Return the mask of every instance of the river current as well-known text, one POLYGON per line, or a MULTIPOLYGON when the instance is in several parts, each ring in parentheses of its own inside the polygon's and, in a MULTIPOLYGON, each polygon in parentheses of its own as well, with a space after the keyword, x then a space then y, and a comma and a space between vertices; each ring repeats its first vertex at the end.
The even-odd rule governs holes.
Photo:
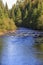
MULTIPOLYGON (((18 31, 17 29, 15 33, 10 33, 0 37, 0 65, 43 65, 43 36, 39 37, 41 36, 39 36, 40 32, 28 29, 24 28, 19 28, 18 31)), ((43 31, 41 34, 43 35, 43 31)))

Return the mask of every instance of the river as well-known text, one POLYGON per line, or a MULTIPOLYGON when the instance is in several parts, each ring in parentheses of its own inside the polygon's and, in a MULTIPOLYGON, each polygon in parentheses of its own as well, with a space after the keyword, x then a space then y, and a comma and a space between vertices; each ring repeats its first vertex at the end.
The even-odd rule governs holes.
POLYGON ((0 65, 43 65, 43 35, 41 38, 39 35, 39 38, 37 34, 41 33, 40 32, 28 29, 24 28, 18 28, 20 29, 16 30, 15 34, 14 32, 10 34, 11 33, 7 34, 3 35, 5 36, 0 36, 0 65))

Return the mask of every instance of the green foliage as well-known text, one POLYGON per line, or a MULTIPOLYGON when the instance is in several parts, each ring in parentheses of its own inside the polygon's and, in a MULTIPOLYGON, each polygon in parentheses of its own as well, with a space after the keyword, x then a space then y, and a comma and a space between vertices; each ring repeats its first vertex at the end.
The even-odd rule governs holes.
POLYGON ((39 1, 41 0, 17 0, 16 6, 15 3, 12 8, 12 9, 9 10, 6 2, 6 6, 4 6, 4 3, 3 5, 2 0, 0 0, 0 31, 3 30, 13 30, 15 25, 16 28, 15 23, 19 28, 19 26, 26 27, 34 29, 43 30, 43 0, 39 1))
POLYGON ((42 1, 38 0, 30 0, 32 1, 28 0, 17 0, 17 1, 16 5, 12 8, 13 15, 13 19, 14 19, 16 25, 18 26, 22 26, 34 29, 41 29, 43 30, 43 23, 42 25, 43 21, 42 17, 43 13, 43 1, 41 0, 42 1), (41 27, 42 28, 40 28, 40 27, 41 27))
POLYGON ((2 31, 3 32, 10 31, 16 29, 16 24, 15 26, 14 22, 12 18, 10 20, 9 13, 10 11, 8 9, 7 3, 6 6, 3 5, 2 0, 0 0, 0 35, 2 31))
POLYGON ((43 15, 41 15, 38 19, 38 23, 37 27, 40 31, 40 29, 43 30, 43 15))
POLYGON ((16 8, 15 17, 15 22, 18 26, 18 22, 19 24, 20 25, 22 21, 21 16, 21 12, 19 7, 17 10, 16 8))

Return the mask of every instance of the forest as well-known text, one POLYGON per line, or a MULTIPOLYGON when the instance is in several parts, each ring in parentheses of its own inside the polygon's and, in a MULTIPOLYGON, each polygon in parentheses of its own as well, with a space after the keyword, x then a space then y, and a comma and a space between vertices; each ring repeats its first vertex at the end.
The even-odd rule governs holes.
POLYGON ((6 3, 5 7, 4 5, 2 1, 3 0, 0 0, 0 34, 4 32, 11 31, 12 31, 19 27, 24 27, 33 29, 38 30, 42 30, 43 32, 43 0, 17 0, 16 4, 13 5, 11 9, 9 9, 7 3, 6 3))

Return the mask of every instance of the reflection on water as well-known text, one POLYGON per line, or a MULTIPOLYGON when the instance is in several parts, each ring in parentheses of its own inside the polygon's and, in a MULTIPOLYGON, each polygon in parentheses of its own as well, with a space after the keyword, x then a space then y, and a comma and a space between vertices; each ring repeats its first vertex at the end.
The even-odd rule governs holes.
MULTIPOLYGON (((0 65, 43 65, 43 41, 42 43, 43 37, 39 38, 41 37, 34 38, 36 37, 30 36, 11 36, 13 35, 9 36, 11 35, 7 36, 7 35, 3 37, 0 37, 0 48, 2 48, 2 50, 0 54, 1 54, 0 57, 1 55, 0 59, 1 58, 0 62, 1 60, 0 64, 1 63, 0 65), (1 47, 3 44, 3 48, 1 47), (40 41, 40 42, 39 43, 39 41, 40 41), (1 46, 1 44, 2 44, 2 45, 1 46)), ((21 33, 19 29, 17 32, 18 34, 18 32, 21 33)), ((24 29, 24 31, 25 31, 25 30, 24 29)))
POLYGON ((34 52, 36 57, 42 60, 43 62, 43 37, 39 38, 41 37, 39 37, 35 39, 35 45, 34 43, 35 52, 34 52))

